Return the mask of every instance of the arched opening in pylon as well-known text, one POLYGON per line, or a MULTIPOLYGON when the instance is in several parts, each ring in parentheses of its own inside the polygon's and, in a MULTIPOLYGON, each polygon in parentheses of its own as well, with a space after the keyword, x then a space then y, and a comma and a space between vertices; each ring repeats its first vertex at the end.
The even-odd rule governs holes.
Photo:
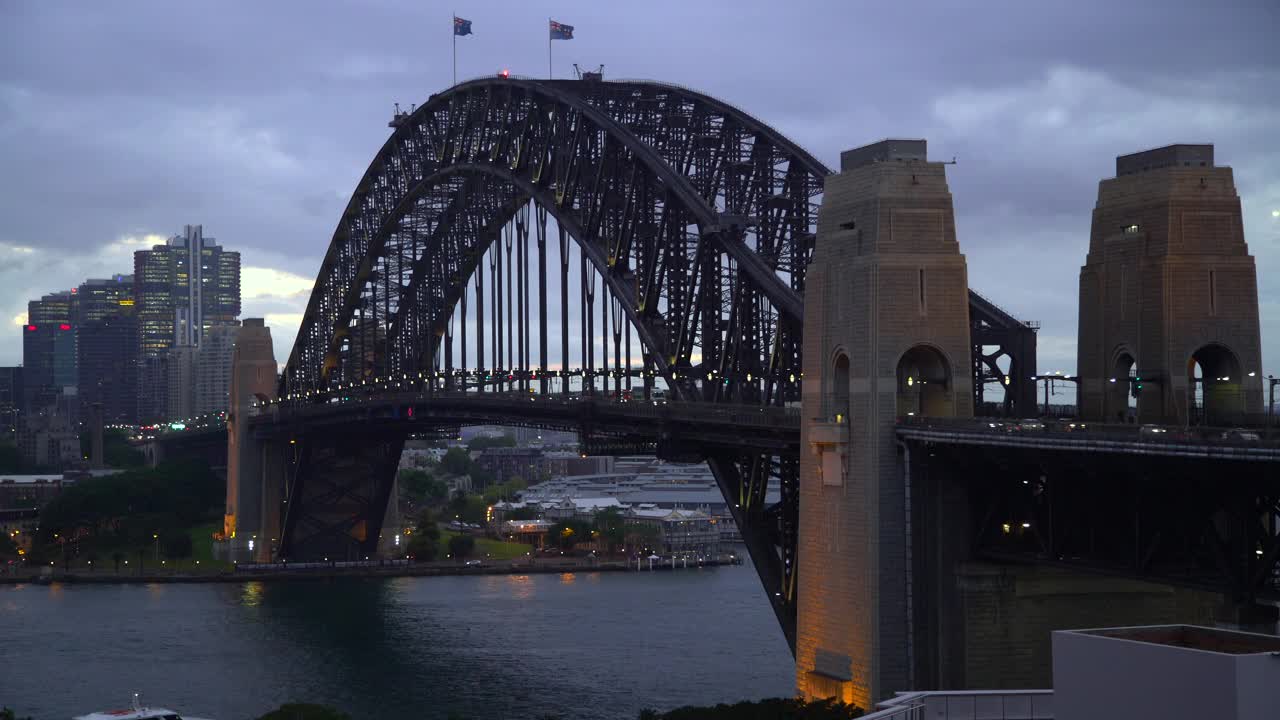
POLYGON ((936 348, 926 345, 916 345, 904 353, 897 366, 897 398, 896 403, 898 416, 948 417, 954 415, 955 410, 952 395, 952 381, 951 368, 944 355, 936 348))
POLYGON ((1137 365, 1135 357, 1127 351, 1123 350, 1116 355, 1109 380, 1107 392, 1109 400, 1107 404, 1108 422, 1133 422, 1137 415, 1138 395, 1136 383, 1137 365))
POLYGON ((842 423, 848 422, 850 397, 849 357, 843 352, 838 352, 832 365, 832 384, 830 389, 831 405, 828 413, 835 422, 842 423))
POLYGON ((1199 347, 1190 357, 1187 364, 1189 421, 1194 424, 1217 425, 1232 424, 1244 411, 1244 399, 1240 363, 1235 354, 1223 345, 1212 343, 1199 347))

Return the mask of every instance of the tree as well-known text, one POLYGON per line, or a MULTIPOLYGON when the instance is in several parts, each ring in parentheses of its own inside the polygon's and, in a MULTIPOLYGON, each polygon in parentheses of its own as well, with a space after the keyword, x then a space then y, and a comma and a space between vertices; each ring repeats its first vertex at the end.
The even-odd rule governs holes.
MULTIPOLYGON (((145 457, 142 452, 129 445, 127 431, 115 429, 103 429, 103 450, 104 462, 108 467, 117 468, 135 468, 145 466, 145 457)), ((83 457, 88 457, 91 452, 91 431, 85 431, 80 434, 80 444, 83 457)))
POLYGON ((470 495, 462 491, 458 491, 450 502, 447 511, 450 520, 456 519, 463 522, 480 524, 486 522, 488 506, 483 497, 476 495, 470 495))
POLYGON ((626 522, 618 508, 608 508, 597 513, 594 519, 594 528, 605 545, 607 552, 614 553, 626 543, 626 522))
POLYGON ((551 536, 556 544, 563 550, 571 550, 578 542, 587 541, 590 537, 591 527, 576 520, 566 520, 553 525, 551 532, 551 536))
POLYGON ((175 531, 161 537, 161 541, 165 557, 172 560, 182 559, 191 557, 193 550, 193 544, 189 533, 175 531))
POLYGON ((469 475, 472 469, 472 463, 470 455, 467 451, 461 448, 454 447, 449 449, 442 458, 440 465, 445 472, 452 475, 469 475))
POLYGON ((459 560, 464 559, 470 555, 474 550, 476 544, 473 536, 465 534, 459 534, 451 537, 448 544, 450 557, 459 560))
MULTIPOLYGON (((0 561, 16 560, 20 557, 18 553, 19 548, 13 538, 6 532, 0 532, 0 561)), ((0 720, 4 720, 1 716, 0 720)))
POLYGON ((426 471, 415 469, 404 469, 399 472, 398 478, 402 494, 414 502, 424 504, 439 504, 448 498, 448 486, 444 481, 436 478, 426 471))
POLYGON ((409 541, 407 547, 407 552, 415 561, 422 562, 428 562, 433 560, 437 557, 439 550, 439 546, 438 539, 424 534, 413 533, 409 541))
POLYGON ((285 705, 262 716, 257 720, 351 720, 350 716, 333 708, 313 704, 291 703, 285 705))
POLYGON ((415 525, 414 532, 420 535, 424 535, 433 539, 438 539, 440 534, 438 525, 438 521, 434 512, 430 508, 421 510, 415 519, 415 525))
POLYGON ((660 530, 653 524, 645 522, 627 524, 625 531, 625 544, 633 551, 642 551, 655 548, 661 536, 660 530))
POLYGON ((29 716, 21 719, 17 718, 14 711, 5 706, 0 709, 0 720, 32 720, 29 716))

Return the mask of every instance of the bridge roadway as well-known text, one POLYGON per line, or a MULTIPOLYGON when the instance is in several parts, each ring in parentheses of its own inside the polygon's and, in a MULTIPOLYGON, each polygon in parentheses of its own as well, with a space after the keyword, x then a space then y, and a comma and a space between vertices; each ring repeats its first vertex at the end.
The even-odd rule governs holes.
MULTIPOLYGON (((903 440, 961 446, 975 446, 1029 450, 1048 450, 1066 453, 1116 453, 1130 455, 1191 458, 1280 464, 1280 429, 1255 428, 1245 431, 1258 436, 1258 440, 1242 439, 1238 430, 1202 427, 1180 428, 1150 426, 1146 429, 1130 424, 1085 423, 1074 420, 1049 420, 1037 421, 1043 427, 1026 427, 1028 422, 998 418, 944 418, 906 417, 899 419, 895 434, 903 440)), ((1280 469, 1274 469, 1279 479, 1280 469)))
MULTIPOLYGON (((308 427, 338 426, 353 422, 384 424, 421 424, 426 432, 430 427, 489 424, 535 427, 609 437, 652 444, 664 439, 685 439, 725 449, 762 448, 777 452, 797 452, 800 442, 801 408, 639 399, 618 402, 609 395, 549 395, 502 391, 466 392, 419 388, 403 390, 366 392, 344 391, 302 399, 274 401, 260 409, 250 422, 258 439, 274 438, 308 427)), ((992 417, 958 418, 902 417, 897 420, 896 437, 905 441, 960 446, 1191 458, 1280 464, 1280 427, 1249 429, 1259 440, 1223 438, 1232 429, 1204 427, 1166 428, 1154 433, 1131 424, 1085 423, 1070 419, 1040 421, 1044 428, 1026 429, 1024 421, 992 417)), ((158 427, 152 437, 162 442, 178 442, 226 432, 222 416, 195 418, 181 429, 158 427)))
POLYGON ((719 450, 747 450, 789 454, 798 453, 801 415, 799 408, 681 401, 612 400, 609 396, 570 396, 513 392, 462 392, 421 388, 360 394, 346 390, 299 400, 274 401, 249 421, 256 438, 271 439, 308 429, 359 425, 388 426, 422 425, 424 433, 434 426, 450 427, 488 424, 531 427, 578 432, 591 444, 612 439, 628 445, 649 445, 687 454, 697 447, 712 452, 719 450))

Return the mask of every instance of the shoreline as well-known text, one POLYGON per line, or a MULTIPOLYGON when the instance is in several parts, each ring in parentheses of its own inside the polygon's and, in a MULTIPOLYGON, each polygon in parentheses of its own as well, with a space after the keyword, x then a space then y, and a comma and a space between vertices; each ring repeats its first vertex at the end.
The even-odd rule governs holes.
POLYGON ((261 581, 284 581, 344 578, 373 578, 552 574, 584 572, 668 572, 743 564, 739 558, 706 560, 686 566, 657 563, 651 568, 645 566, 638 570, 635 565, 619 561, 581 562, 514 563, 479 566, 448 565, 337 567, 277 570, 235 571, 203 574, 167 573, 60 572, 0 576, 0 585, 53 584, 153 584, 162 583, 179 584, 234 583, 261 581))

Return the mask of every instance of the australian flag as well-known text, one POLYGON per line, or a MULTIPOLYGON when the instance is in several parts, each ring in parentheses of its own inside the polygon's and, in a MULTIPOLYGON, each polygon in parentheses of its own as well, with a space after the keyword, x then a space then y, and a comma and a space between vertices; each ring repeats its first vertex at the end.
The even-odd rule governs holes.
POLYGON ((573 35, 574 27, 569 25, 563 24, 552 20, 550 23, 550 39, 568 40, 573 39, 573 35))
POLYGON ((454 35, 459 36, 464 36, 472 34, 472 21, 463 19, 456 16, 454 16, 454 35))

